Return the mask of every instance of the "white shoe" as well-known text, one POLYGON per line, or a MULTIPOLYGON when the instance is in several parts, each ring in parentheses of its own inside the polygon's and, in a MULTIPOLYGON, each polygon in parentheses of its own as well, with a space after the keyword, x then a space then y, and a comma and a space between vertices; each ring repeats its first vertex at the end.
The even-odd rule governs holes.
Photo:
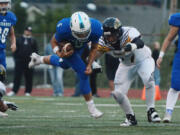
POLYGON ((8 94, 7 92, 7 96, 14 96, 16 94, 12 91, 11 90, 8 94))
POLYGON ((8 117, 8 114, 5 113, 0 111, 0 117, 8 117))
POLYGON ((124 122, 121 124, 119 125, 122 127, 136 126, 137 125, 137 121, 135 117, 135 115, 130 114, 126 114, 126 118, 124 122))
POLYGON ((167 113, 166 113, 163 119, 164 124, 165 123, 167 123, 171 122, 172 115, 171 115, 167 113))
POLYGON ((91 116, 97 119, 98 118, 102 117, 103 115, 104 114, 95 107, 92 107, 87 109, 89 110, 91 116))
POLYGON ((41 56, 36 53, 31 53, 33 54, 29 57, 31 57, 31 61, 29 63, 29 68, 32 68, 36 66, 36 65, 40 65, 41 63, 41 58, 40 60, 41 56))
POLYGON ((122 127, 128 127, 132 125, 132 124, 128 119, 124 119, 126 120, 121 124, 119 125, 122 127))
POLYGON ((31 96, 30 93, 25 93, 25 96, 31 96))

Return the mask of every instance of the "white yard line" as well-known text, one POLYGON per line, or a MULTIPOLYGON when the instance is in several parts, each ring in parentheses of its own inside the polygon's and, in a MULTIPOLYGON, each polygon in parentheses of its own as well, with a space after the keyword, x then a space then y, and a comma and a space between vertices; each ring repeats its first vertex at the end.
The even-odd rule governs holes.
MULTIPOLYGON (((69 106, 81 106, 85 104, 81 103, 55 103, 56 105, 69 106)), ((103 107, 119 107, 119 105, 117 104, 96 104, 96 106, 103 107)), ((133 107, 141 107, 139 108, 143 107, 146 107, 146 104, 132 104, 133 107)), ((165 108, 165 105, 156 105, 156 107, 161 107, 165 108)), ((174 107, 176 108, 180 108, 180 106, 178 105, 176 106, 174 107)))

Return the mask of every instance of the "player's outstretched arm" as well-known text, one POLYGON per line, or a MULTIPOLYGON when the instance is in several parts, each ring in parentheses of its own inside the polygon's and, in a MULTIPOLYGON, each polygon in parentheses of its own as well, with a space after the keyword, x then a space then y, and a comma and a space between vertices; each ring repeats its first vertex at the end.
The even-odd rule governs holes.
POLYGON ((12 26, 10 30, 10 34, 11 46, 11 51, 14 52, 16 51, 16 41, 15 32, 13 27, 12 26))
POLYGON ((85 74, 91 74, 92 72, 92 64, 94 60, 95 60, 97 55, 96 56, 98 49, 98 44, 96 43, 92 43, 91 46, 90 54, 89 54, 87 67, 86 68, 85 74))
POLYGON ((159 58, 158 58, 156 63, 157 63, 158 68, 160 68, 161 62, 162 64, 163 57, 167 49, 170 45, 170 44, 172 41, 176 36, 179 30, 179 28, 174 26, 172 26, 171 25, 170 30, 164 41, 162 46, 161 49, 159 56, 159 58))

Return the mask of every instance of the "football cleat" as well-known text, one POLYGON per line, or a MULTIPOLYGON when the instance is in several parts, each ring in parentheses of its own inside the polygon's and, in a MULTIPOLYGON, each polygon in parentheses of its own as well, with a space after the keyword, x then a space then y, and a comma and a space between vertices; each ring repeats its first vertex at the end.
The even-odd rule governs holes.
POLYGON ((163 119, 164 124, 165 123, 167 123, 171 122, 172 115, 171 115, 168 113, 166 113, 163 119))
POLYGON ((0 111, 0 117, 8 117, 8 114, 5 113, 0 111))
POLYGON ((126 118, 124 122, 121 124, 119 125, 122 127, 126 127, 133 126, 137 125, 137 121, 135 117, 135 115, 130 114, 126 114, 126 118))
POLYGON ((93 107, 89 108, 88 106, 88 109, 90 113, 91 116, 97 119, 98 118, 102 117, 103 115, 104 114, 95 107, 93 107))
POLYGON ((161 119, 158 114, 154 108, 150 108, 147 113, 148 121, 149 122, 159 123, 161 120, 161 119))
POLYGON ((19 108, 13 103, 8 101, 4 101, 4 105, 5 103, 8 107, 8 109, 10 109, 14 111, 15 111, 19 108))
POLYGON ((31 57, 31 61, 29 63, 29 68, 32 68, 36 66, 36 65, 40 65, 41 63, 41 58, 40 60, 41 56, 36 53, 31 53, 33 54, 29 57, 31 57))

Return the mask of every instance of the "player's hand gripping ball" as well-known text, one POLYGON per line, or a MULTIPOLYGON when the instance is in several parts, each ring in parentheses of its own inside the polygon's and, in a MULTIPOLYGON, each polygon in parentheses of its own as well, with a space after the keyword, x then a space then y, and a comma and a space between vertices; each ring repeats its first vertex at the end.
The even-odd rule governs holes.
POLYGON ((65 57, 65 58, 69 57, 74 53, 74 49, 71 43, 69 42, 61 42, 59 45, 60 50, 59 48, 60 53, 60 57, 63 57, 61 58, 65 57))

